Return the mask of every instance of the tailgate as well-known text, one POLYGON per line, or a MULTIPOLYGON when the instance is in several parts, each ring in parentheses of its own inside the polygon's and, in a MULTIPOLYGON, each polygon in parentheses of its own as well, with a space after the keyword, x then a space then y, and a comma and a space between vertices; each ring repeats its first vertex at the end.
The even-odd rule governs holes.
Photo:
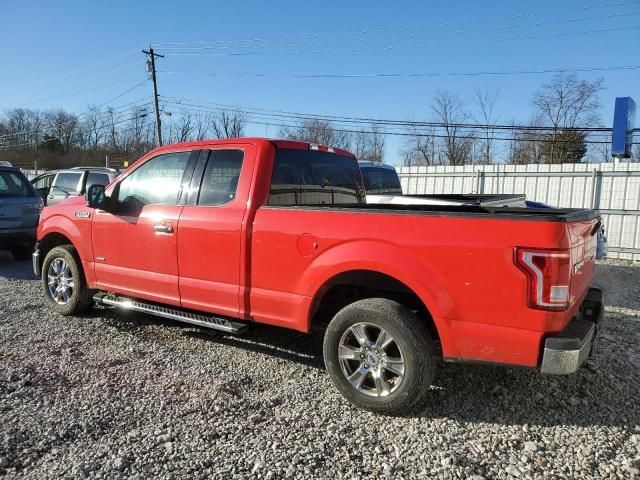
POLYGON ((581 221, 571 221, 566 223, 569 239, 572 270, 572 275, 570 292, 571 306, 579 305, 582 301, 588 290, 591 284, 595 268, 595 261, 597 246, 597 233, 601 226, 601 220, 598 218, 594 219, 581 221))

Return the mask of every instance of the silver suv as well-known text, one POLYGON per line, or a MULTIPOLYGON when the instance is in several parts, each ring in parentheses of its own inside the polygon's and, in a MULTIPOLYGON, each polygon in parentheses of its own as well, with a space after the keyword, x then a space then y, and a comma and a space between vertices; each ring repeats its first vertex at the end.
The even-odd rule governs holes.
POLYGON ((119 174, 118 170, 104 167, 76 167, 58 171, 52 183, 45 200, 46 205, 54 205, 68 197, 84 195, 89 187, 94 184, 106 185, 112 182, 119 174))
POLYGON ((9 250, 17 260, 28 260, 33 250, 40 213, 43 207, 43 202, 29 181, 19 169, 11 167, 0 166, 0 250, 9 250))

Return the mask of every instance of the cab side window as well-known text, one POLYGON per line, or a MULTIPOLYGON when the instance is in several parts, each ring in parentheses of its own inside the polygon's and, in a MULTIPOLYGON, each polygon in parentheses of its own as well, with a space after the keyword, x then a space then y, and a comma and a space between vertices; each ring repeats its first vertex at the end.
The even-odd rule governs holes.
POLYGON ((121 211, 130 213, 139 211, 145 206, 150 204, 163 205, 176 205, 183 176, 191 151, 162 154, 152 158, 139 167, 118 184, 117 197, 118 206, 121 211))
POLYGON ((198 204, 204 206, 214 206, 226 204, 235 199, 239 179, 242 167, 244 152, 240 150, 212 150, 209 155, 203 178, 198 204))

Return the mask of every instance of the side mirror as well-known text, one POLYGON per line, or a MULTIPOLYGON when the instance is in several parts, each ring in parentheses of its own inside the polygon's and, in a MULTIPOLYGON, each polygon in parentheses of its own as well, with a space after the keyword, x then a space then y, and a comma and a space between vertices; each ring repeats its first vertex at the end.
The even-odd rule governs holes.
POLYGON ((86 205, 91 208, 98 209, 105 209, 106 203, 105 189, 103 185, 93 184, 88 189, 85 195, 86 205))

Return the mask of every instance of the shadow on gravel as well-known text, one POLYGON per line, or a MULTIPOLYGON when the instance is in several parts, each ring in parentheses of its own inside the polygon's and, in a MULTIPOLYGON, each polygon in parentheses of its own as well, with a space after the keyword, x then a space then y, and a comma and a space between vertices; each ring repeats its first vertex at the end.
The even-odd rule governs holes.
MULTIPOLYGON (((467 364, 440 364, 427 407, 412 417, 440 418, 463 423, 489 423, 501 425, 575 426, 627 426, 640 416, 640 405, 637 399, 628 395, 629 386, 638 381, 638 365, 625 363, 615 354, 618 347, 626 349, 625 342, 640 344, 637 321, 617 317, 604 332, 605 340, 592 368, 583 368, 577 374, 568 376, 542 376, 537 370, 467 364), (634 332, 631 338, 622 339, 630 332, 634 332)), ((141 314, 132 313, 127 315, 106 309, 95 310, 95 317, 107 318, 110 324, 123 331, 136 332, 146 325, 160 325, 181 329, 183 335, 206 342, 238 348, 299 364, 306 368, 324 369, 322 354, 323 331, 319 328, 308 335, 275 327, 253 325, 244 336, 231 336, 141 314)))
POLYGON ((604 264, 598 264, 596 267, 596 273, 593 284, 603 289, 605 305, 609 306, 633 309, 640 309, 640 296, 638 293, 640 290, 640 266, 604 264))
POLYGON ((101 318, 106 320, 118 330, 133 333, 146 326, 156 325, 180 329, 184 336, 218 344, 234 347, 294 362, 310 368, 324 369, 322 357, 322 333, 306 334, 276 327, 261 325, 251 325, 250 329, 243 335, 235 336, 213 330, 201 329, 197 327, 163 318, 136 312, 124 312, 120 310, 105 308, 95 308, 83 316, 87 318, 101 318))
POLYGON ((26 261, 16 261, 10 253, 0 251, 0 276, 12 280, 37 280, 32 271, 32 265, 30 260, 26 261))
POLYGON ((186 331, 185 335, 196 338, 242 349, 297 363, 307 367, 318 369, 324 369, 324 363, 322 357, 322 333, 314 331, 310 334, 306 334, 275 327, 262 326, 254 325, 245 335, 238 336, 223 335, 207 331, 193 330, 186 331))

